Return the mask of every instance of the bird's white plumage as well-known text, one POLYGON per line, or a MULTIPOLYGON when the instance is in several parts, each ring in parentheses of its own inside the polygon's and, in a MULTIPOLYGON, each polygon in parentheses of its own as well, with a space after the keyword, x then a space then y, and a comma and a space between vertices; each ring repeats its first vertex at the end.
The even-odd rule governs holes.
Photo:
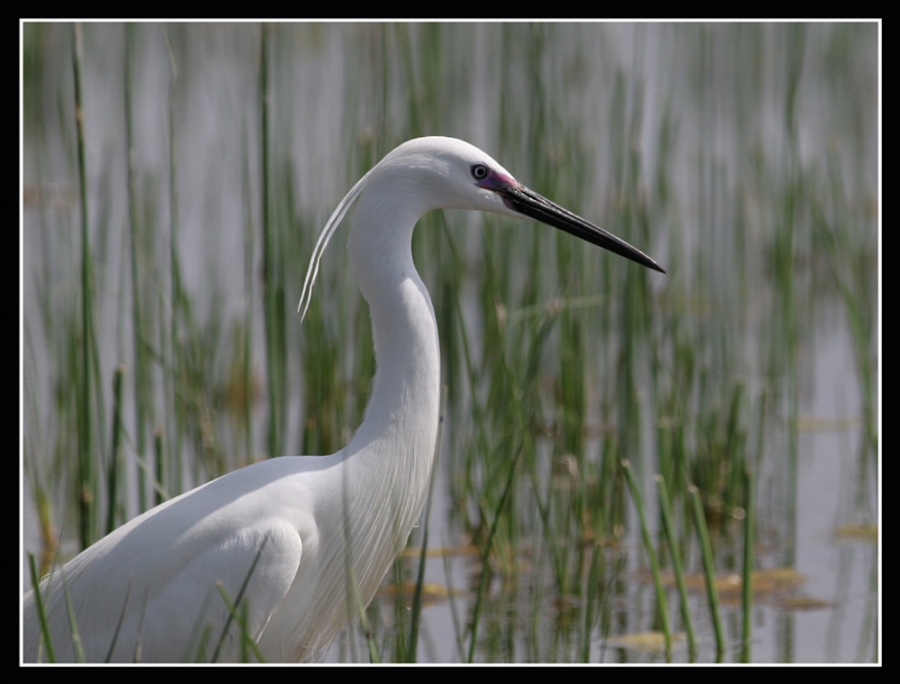
MULTIPOLYGON (((440 207, 475 209, 546 220, 547 205, 561 216, 554 224, 584 221, 535 194, 520 196, 521 185, 487 154, 463 141, 434 137, 411 140, 392 151, 351 189, 327 223, 312 256, 300 305, 305 313, 321 256, 337 226, 355 200, 348 250, 358 284, 370 307, 378 371, 363 422, 346 448, 328 457, 280 457, 238 470, 186 493, 139 516, 78 555, 41 584, 57 659, 75 659, 63 586, 67 588, 87 661, 178 661, 211 656, 219 646, 221 661, 240 657, 240 636, 217 589, 218 584, 235 600, 254 566, 242 595, 248 609, 248 631, 269 661, 307 660, 358 615, 358 606, 368 604, 423 508, 438 427, 440 375, 439 340, 431 300, 412 262, 411 241, 414 225, 424 213, 440 207)), ((33 591, 24 598, 24 660, 37 660, 41 640, 33 591)))

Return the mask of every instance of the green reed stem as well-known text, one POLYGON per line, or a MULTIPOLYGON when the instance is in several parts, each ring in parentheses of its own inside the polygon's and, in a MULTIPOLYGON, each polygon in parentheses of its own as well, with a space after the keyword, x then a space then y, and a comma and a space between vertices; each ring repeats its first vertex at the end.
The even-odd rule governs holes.
POLYGON ((665 642, 666 659, 670 662, 672 655, 672 637, 668 614, 667 601, 662 579, 657 555, 652 542, 652 538, 647 524, 641 495, 636 481, 631 471, 631 463, 627 460, 622 460, 621 464, 640 520, 642 536, 650 565, 657 597, 659 615, 665 642))
POLYGON ((515 452, 515 456, 511 461, 505 486, 502 495, 494 512, 494 518, 482 553, 481 564, 481 575, 473 611, 472 629, 467 662, 472 664, 474 657, 474 653, 477 640, 477 629, 483 603, 484 596, 491 573, 489 559, 492 544, 501 516, 502 511, 512 489, 516 467, 524 445, 520 444, 515 452))
POLYGON ((754 501, 755 476, 752 468, 746 468, 744 472, 745 478, 745 501, 743 575, 742 597, 743 629, 741 657, 741 662, 751 662, 752 635, 752 605, 754 556, 753 551, 755 530, 754 501))
POLYGON ((665 533, 671 556, 672 564, 681 605, 682 616, 687 636, 689 652, 691 661, 695 660, 698 650, 696 638, 691 617, 687 588, 684 576, 682 560, 676 533, 673 512, 664 479, 659 475, 655 475, 659 497, 659 502, 665 533))
POLYGON ((715 634, 716 642, 717 662, 721 662, 725 652, 726 644, 720 613, 718 591, 716 585, 715 567, 711 543, 700 497, 698 488, 694 485, 689 485, 688 492, 693 503, 694 518, 701 544, 708 602, 715 634))
POLYGON ((47 655, 48 661, 52 663, 56 663, 56 658, 48 623, 44 604, 34 557, 34 554, 28 553, 29 568, 31 581, 34 593, 35 605, 40 624, 41 632, 47 655))
POLYGON ((114 402, 113 409, 112 442, 109 467, 107 475, 107 517, 105 534, 112 532, 116 527, 116 516, 118 505, 119 476, 121 456, 120 456, 123 427, 122 404, 122 390, 124 374, 124 367, 120 365, 114 370, 113 387, 113 398, 114 402))
POLYGON ((81 270, 82 312, 80 349, 81 353, 81 369, 75 380, 80 384, 79 400, 77 408, 78 422, 78 466, 75 486, 78 515, 79 539, 82 548, 87 548, 93 542, 92 521, 95 509, 93 462, 92 405, 92 383, 94 368, 93 278, 91 249, 89 235, 88 197, 82 78, 83 68, 83 32, 81 23, 73 25, 74 41, 73 67, 74 77, 75 119, 77 133, 77 150, 79 182, 82 260, 81 270))

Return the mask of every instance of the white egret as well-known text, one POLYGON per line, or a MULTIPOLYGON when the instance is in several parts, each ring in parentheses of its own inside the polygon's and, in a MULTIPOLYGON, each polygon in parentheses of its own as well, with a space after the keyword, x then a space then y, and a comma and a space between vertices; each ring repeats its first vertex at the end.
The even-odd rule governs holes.
MULTIPOLYGON (((429 136, 401 144, 357 182, 330 217, 314 250, 300 302, 305 314, 322 253, 351 203, 357 201, 348 243, 356 281, 370 307, 377 364, 374 386, 362 423, 347 446, 331 456, 275 458, 240 469, 179 496, 139 516, 79 554, 40 584, 56 658, 68 661, 76 659, 69 619, 75 619, 86 660, 174 662, 193 657, 207 627, 207 655, 220 643, 222 660, 238 659, 240 635, 216 586, 220 583, 232 600, 240 595, 247 606, 247 629, 269 661, 307 660, 358 615, 358 606, 368 604, 421 513, 431 470, 439 417, 440 373, 438 331, 430 297, 414 266, 410 249, 413 227, 423 214, 437 208, 475 209, 542 221, 664 274, 655 261, 625 242, 524 187, 486 153, 461 140, 429 136)), ((24 597, 24 660, 36 661, 42 639, 33 590, 24 597)))

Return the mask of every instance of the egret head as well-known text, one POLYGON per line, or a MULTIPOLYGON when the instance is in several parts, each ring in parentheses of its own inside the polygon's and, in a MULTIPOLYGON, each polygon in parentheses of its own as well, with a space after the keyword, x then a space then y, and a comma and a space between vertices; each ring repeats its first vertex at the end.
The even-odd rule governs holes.
MULTIPOLYGON (((455 208, 488 211, 520 218, 529 218, 555 227, 656 271, 666 273, 654 260, 611 233, 565 209, 524 186, 488 154, 468 143, 454 138, 434 136, 414 139, 400 145, 388 154, 359 181, 343 199, 327 223, 314 250, 298 309, 305 312, 321 256, 337 226, 353 202, 358 201, 357 218, 371 230, 379 231, 396 229, 411 232, 418 218, 434 208, 455 208)), ((408 239, 406 234, 391 233, 394 239, 408 239)))
POLYGON ((420 215, 432 209, 444 208, 489 211, 515 216, 520 215, 508 207, 495 191, 497 188, 520 187, 519 183, 497 162, 475 146, 454 138, 433 136, 414 139, 403 143, 388 154, 370 173, 360 193, 360 203, 373 204, 389 202, 401 205, 420 215))
POLYGON ((656 271, 666 273, 654 260, 611 233, 567 210, 521 184, 501 165, 477 147, 458 139, 442 137, 426 137, 408 141, 391 152, 372 171, 373 176, 362 193, 380 197, 402 194, 404 203, 420 215, 433 208, 458 208, 488 211, 521 218, 530 218, 562 230, 656 271))

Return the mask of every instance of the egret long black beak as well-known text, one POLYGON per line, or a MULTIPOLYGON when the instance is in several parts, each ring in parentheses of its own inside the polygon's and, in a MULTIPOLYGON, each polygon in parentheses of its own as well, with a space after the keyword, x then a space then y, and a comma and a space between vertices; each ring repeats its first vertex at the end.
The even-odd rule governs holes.
POLYGON ((526 216, 567 232, 588 242, 608 250, 653 270, 666 274, 666 271, 647 255, 609 232, 569 211, 535 192, 521 185, 517 187, 507 185, 506 187, 498 186, 491 188, 501 196, 508 207, 526 216))

